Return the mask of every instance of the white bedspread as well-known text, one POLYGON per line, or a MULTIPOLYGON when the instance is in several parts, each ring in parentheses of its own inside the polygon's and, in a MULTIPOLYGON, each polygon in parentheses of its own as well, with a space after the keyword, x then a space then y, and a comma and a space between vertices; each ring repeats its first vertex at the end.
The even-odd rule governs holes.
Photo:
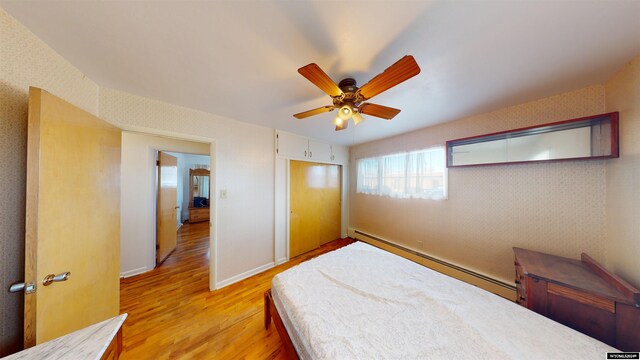
POLYGON ((614 353, 616 349, 526 309, 512 302, 473 286, 441 274, 405 259, 361 242, 358 242, 303 263, 276 276, 273 280, 272 292, 275 304, 302 359, 560 359, 605 359, 607 351, 614 353))

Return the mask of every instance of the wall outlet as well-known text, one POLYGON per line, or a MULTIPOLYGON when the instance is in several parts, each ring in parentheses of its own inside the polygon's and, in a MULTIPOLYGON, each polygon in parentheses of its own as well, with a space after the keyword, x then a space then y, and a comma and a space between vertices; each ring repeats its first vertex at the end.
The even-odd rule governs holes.
POLYGON ((220 191, 220 198, 222 199, 226 199, 227 197, 227 190, 225 189, 221 190, 220 191))

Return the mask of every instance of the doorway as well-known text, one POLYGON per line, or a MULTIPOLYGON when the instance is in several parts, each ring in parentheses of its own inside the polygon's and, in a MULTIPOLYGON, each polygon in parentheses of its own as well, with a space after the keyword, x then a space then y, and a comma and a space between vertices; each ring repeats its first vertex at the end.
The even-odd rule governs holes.
POLYGON ((297 256, 317 248, 322 245, 341 237, 341 199, 342 167, 337 165, 290 160, 290 227, 289 246, 290 258, 297 256))
MULTIPOLYGON (((157 151, 157 163, 156 210, 157 214, 156 223, 156 266, 160 266, 164 260, 172 254, 177 245, 178 233, 183 225, 190 225, 210 221, 210 206, 211 202, 210 193, 210 156, 166 151, 157 151)), ((192 230, 184 230, 188 232, 192 230)))
MULTIPOLYGON (((176 176, 179 171, 182 175, 191 165, 201 162, 191 157, 197 155, 205 155, 210 165, 212 147, 210 143, 184 140, 167 137, 124 131, 122 137, 121 176, 121 246, 120 276, 125 278, 150 271, 156 267, 157 197, 158 180, 157 167, 157 155, 159 150, 173 155, 177 154, 177 165, 174 169, 176 176)), ((188 177, 180 176, 174 181, 176 190, 176 206, 180 208, 175 210, 175 223, 173 230, 174 234, 188 216, 188 177)), ((211 176, 211 187, 215 189, 215 176, 211 176)))

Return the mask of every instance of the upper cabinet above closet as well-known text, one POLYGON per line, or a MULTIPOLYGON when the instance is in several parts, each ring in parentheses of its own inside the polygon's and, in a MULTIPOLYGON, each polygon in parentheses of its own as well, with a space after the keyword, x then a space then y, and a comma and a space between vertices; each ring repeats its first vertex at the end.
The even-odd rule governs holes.
POLYGON ((348 148, 342 146, 311 139, 298 135, 281 131, 276 131, 276 156, 292 159, 304 160, 309 161, 345 164, 348 160, 348 148))
POLYGON ((308 144, 308 151, 309 159, 315 161, 329 162, 333 161, 332 156, 332 146, 331 144, 315 140, 309 139, 308 144))

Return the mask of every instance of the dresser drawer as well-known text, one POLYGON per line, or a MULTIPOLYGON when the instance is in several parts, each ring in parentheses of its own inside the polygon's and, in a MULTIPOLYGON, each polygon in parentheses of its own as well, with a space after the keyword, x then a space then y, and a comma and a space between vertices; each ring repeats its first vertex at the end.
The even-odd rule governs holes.
POLYGON ((516 303, 526 307, 527 305, 526 301, 527 297, 527 282, 523 272, 522 268, 518 262, 514 262, 516 275, 515 279, 516 289, 516 303))
POLYGON ((518 284, 523 278, 523 271, 521 266, 516 262, 515 265, 516 279, 516 284, 518 284))
POLYGON ((615 343, 615 314, 600 307, 597 307, 564 295, 553 292, 549 292, 547 305, 548 309, 548 317, 567 326, 572 328, 613 346, 615 343))
POLYGON ((200 222, 209 220, 210 216, 209 208, 190 208, 189 211, 189 222, 193 223, 196 222, 200 222))
POLYGON ((515 282, 516 286, 521 288, 525 290, 526 293, 526 278, 523 274, 521 267, 517 266, 516 267, 516 277, 515 282))
POLYGON ((526 288, 522 287, 521 284, 516 284, 516 303, 517 303, 523 306, 527 306, 527 292, 526 288))

